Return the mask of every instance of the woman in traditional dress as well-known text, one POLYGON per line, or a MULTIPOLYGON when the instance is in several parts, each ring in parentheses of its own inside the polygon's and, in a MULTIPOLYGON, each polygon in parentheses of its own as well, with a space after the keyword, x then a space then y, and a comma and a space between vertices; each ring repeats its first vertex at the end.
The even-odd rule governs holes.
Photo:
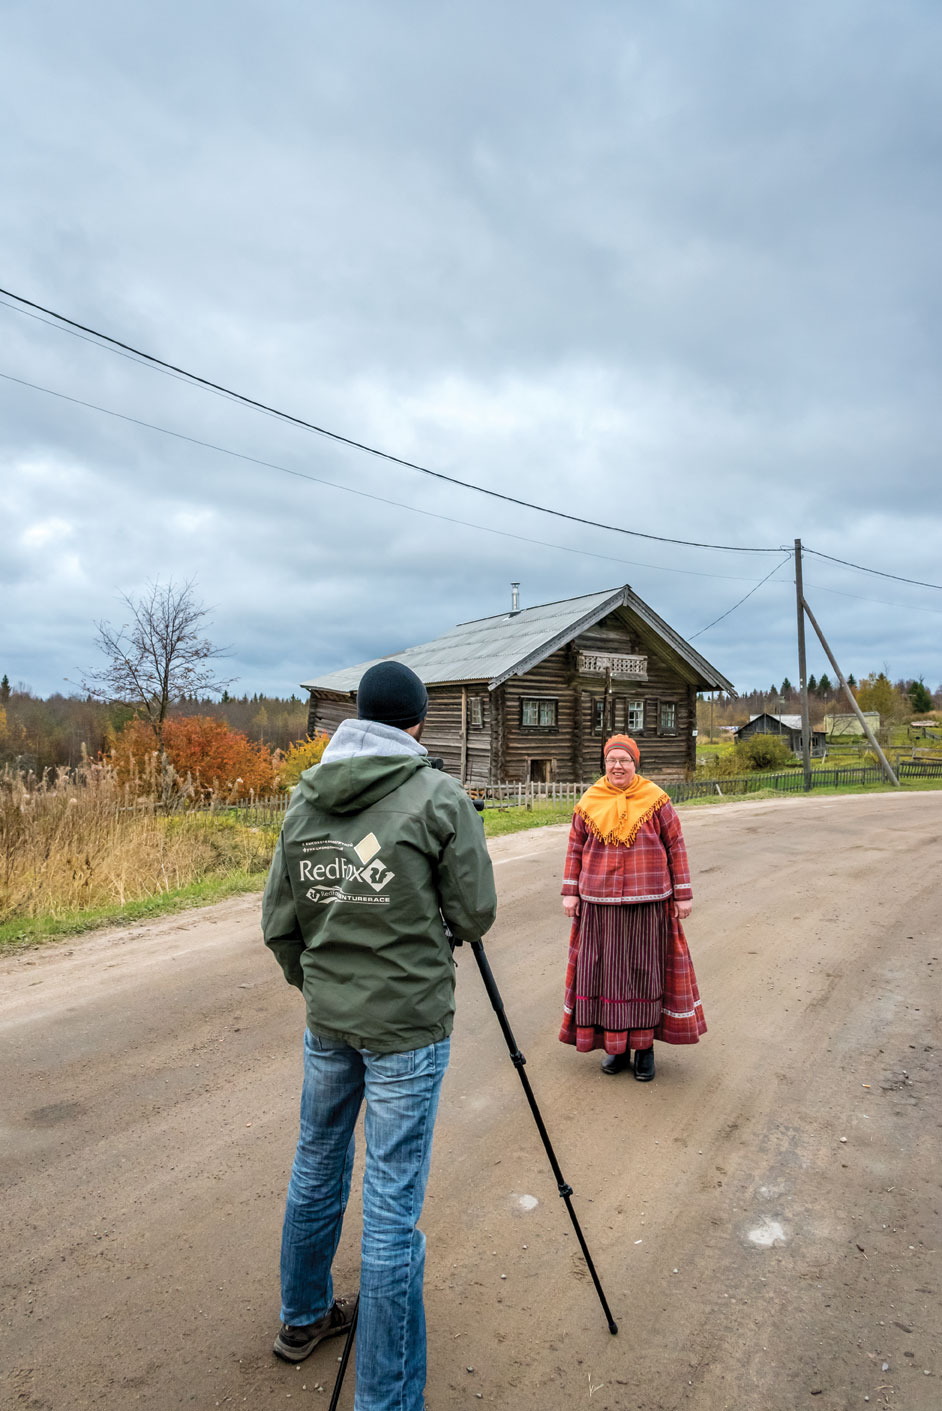
POLYGON ((631 1050, 635 1052, 634 1077, 640 1082, 655 1078, 654 1039, 677 1044, 696 1043, 706 1028, 696 980, 681 923, 693 909, 689 870, 679 819, 665 791, 636 772, 641 758, 636 741, 622 734, 610 737, 604 745, 605 775, 582 795, 573 814, 562 891, 564 912, 572 920, 561 1042, 573 1044, 581 1052, 604 1048, 602 1072, 610 1075, 631 1067, 631 1050))

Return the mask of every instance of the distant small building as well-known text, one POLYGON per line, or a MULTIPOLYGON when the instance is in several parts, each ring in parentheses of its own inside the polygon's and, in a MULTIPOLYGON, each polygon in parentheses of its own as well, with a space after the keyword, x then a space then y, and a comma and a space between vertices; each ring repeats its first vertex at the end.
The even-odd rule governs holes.
MULTIPOLYGON (((797 754, 802 753, 802 719, 800 714, 775 714, 764 712, 751 717, 748 723, 736 731, 737 742, 758 734, 770 734, 784 736, 790 749, 797 754)), ((826 742, 825 730, 812 728, 810 746, 812 751, 823 749, 826 742)))
MULTIPOLYGON (((824 730, 829 739, 838 738, 842 736, 863 736, 865 732, 858 717, 853 712, 844 714, 827 714, 824 719, 824 730)), ((880 727, 880 714, 876 711, 862 712, 874 734, 880 727)))

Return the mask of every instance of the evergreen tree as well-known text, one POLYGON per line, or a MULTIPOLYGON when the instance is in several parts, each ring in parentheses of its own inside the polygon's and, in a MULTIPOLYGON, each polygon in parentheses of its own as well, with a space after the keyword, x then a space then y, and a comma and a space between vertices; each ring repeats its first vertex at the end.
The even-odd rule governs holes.
POLYGON ((812 675, 808 678, 807 685, 808 694, 814 694, 818 688, 816 679, 814 675, 812 675))
POLYGON ((9 701, 11 693, 11 689, 8 677, 5 672, 0 682, 0 704, 5 704, 9 701))
POLYGON ((827 674, 823 673, 817 684, 817 694, 825 699, 834 689, 827 674))
POLYGON ((781 696, 787 698, 793 693, 794 689, 787 675, 783 680, 781 687, 781 696))
POLYGON ((932 709, 932 696, 925 685, 922 676, 918 681, 913 681, 909 686, 907 692, 913 711, 921 716, 932 709))
POLYGON ((846 678, 848 686, 853 690, 857 687, 857 682, 852 672, 846 678))

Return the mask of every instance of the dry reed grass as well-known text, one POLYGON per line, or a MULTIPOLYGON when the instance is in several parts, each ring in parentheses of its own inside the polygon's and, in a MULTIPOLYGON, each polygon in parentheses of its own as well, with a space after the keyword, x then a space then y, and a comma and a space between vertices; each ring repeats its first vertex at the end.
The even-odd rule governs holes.
POLYGON ((264 871, 270 859, 273 841, 269 831, 251 828, 226 814, 185 811, 185 789, 173 813, 158 805, 154 780, 138 779, 122 786, 110 764, 85 761, 78 770, 50 773, 40 779, 8 768, 0 771, 0 923, 19 918, 52 917, 116 906, 169 892, 209 878, 264 871))

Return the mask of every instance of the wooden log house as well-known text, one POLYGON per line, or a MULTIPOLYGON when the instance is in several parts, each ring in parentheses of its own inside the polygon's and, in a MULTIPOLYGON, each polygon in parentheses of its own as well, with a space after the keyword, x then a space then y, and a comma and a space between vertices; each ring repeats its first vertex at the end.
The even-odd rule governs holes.
MULTIPOLYGON (((468 786, 513 782, 583 782, 599 776, 602 739, 623 730, 639 741, 643 774, 662 780, 680 779, 695 769, 697 691, 734 690, 728 681, 627 587, 506 613, 459 625, 434 641, 378 659, 403 661, 419 675, 429 691, 429 707, 422 740, 431 754, 443 757, 447 771, 468 786)), ((302 683, 310 693, 308 732, 333 732, 342 720, 355 715, 355 693, 360 679, 373 660, 302 683)))

